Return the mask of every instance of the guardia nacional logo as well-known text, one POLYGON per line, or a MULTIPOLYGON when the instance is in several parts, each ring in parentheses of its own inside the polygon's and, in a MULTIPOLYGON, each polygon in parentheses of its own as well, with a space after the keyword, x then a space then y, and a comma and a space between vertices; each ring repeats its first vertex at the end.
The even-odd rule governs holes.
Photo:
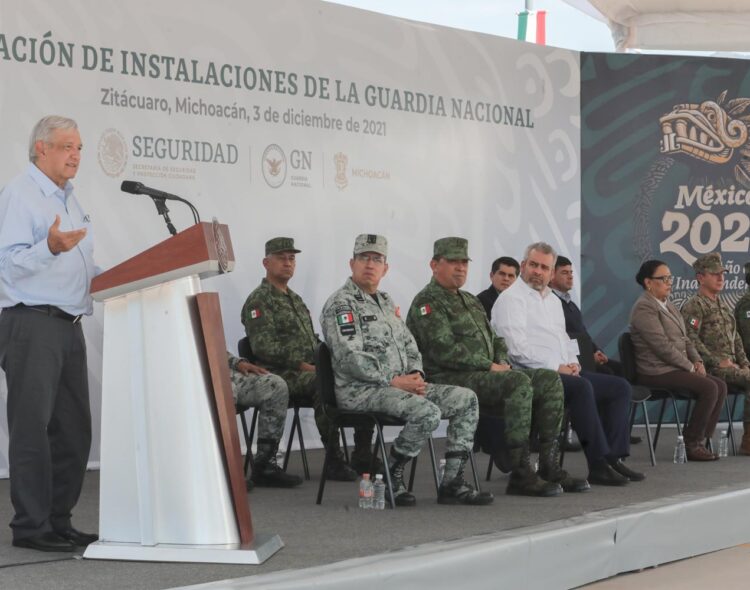
POLYGON ((264 178, 267 184, 272 188, 278 188, 283 185, 287 174, 287 160, 284 152, 281 147, 276 144, 270 144, 263 152, 261 164, 264 178))
POLYGON ((103 172, 107 175, 114 178, 119 176, 124 172, 128 157, 128 150, 126 141, 120 132, 110 127, 103 132, 98 145, 97 151, 98 161, 103 172))

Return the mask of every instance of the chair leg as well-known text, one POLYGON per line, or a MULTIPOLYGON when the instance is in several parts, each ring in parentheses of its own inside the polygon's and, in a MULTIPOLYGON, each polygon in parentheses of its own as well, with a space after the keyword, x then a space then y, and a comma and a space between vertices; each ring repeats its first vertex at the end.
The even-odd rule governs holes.
POLYGON ((475 488, 478 492, 481 492, 481 489, 478 476, 476 463, 474 455, 473 450, 469 450, 469 459, 472 470, 473 477, 475 488))
POLYGON ((344 427, 340 429, 341 435, 341 440, 344 454, 346 462, 349 463, 350 461, 348 447, 347 440, 344 427))
POLYGON ((643 409, 645 427, 646 429, 646 436, 647 442, 649 446, 649 450, 650 458, 652 466, 656 465, 655 449, 655 445, 652 436, 651 431, 651 427, 648 415, 647 401, 643 400, 645 401, 640 402, 643 409))
POLYGON ((658 419, 656 431, 654 439, 654 449, 656 448, 660 434, 661 429, 663 420, 663 416, 666 408, 667 398, 663 398, 661 403, 659 416, 658 419))
POLYGON ((245 412, 241 412, 240 417, 243 433, 245 439, 246 449, 246 453, 244 461, 243 471, 246 476, 248 471, 248 466, 253 464, 253 459, 251 446, 252 444, 252 439, 248 432, 247 420, 246 422, 245 412))
POLYGON ((735 394, 733 402, 730 408, 728 397, 725 400, 725 405, 728 416, 727 436, 728 436, 732 451, 732 455, 735 456, 737 455, 736 444, 734 436, 734 432, 733 419, 736 406, 739 396, 735 394))
POLYGON ((293 418, 289 435, 286 451, 284 457, 282 468, 286 472, 290 457, 293 441, 296 431, 297 427, 297 423, 299 419, 298 413, 295 411, 293 418))
POLYGON ((415 478, 417 462, 417 457, 415 456, 412 460, 410 471, 409 482, 407 489, 410 492, 412 492, 415 478))
POLYGON ((377 436, 377 440, 376 442, 383 458, 384 468, 386 480, 386 485, 389 492, 390 505, 391 509, 395 509, 395 502, 392 482, 389 464, 388 466, 387 455, 385 449, 382 427, 379 422, 376 422, 377 436))
POLYGON ((303 468, 305 479, 309 481, 310 477, 309 466, 305 448, 303 434, 301 426, 301 420, 299 417, 299 408, 295 407, 294 411, 297 418, 296 422, 297 426, 297 433, 303 465, 303 468))
POLYGON ((320 505, 322 503, 322 499, 326 480, 327 464, 328 466, 329 457, 328 453, 325 453, 324 459, 317 497, 316 504, 320 505))
POLYGON ((491 474, 493 469, 493 460, 491 454, 490 456, 488 466, 486 474, 486 481, 489 482, 491 478, 491 474))
MULTIPOLYGON (((436 459, 436 455, 433 440, 431 434, 428 440, 428 444, 432 468, 436 491, 438 494, 440 483, 439 478, 438 467, 436 459)), ((411 492, 411 486, 410 489, 411 492)))

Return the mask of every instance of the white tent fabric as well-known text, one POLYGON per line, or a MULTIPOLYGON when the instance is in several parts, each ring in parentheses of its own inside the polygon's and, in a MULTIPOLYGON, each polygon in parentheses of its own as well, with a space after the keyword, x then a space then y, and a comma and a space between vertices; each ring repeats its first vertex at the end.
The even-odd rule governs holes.
POLYGON ((731 51, 750 51, 750 37, 747 33, 750 22, 750 3, 746 0, 714 0, 710 2, 703 0, 563 0, 567 3, 594 17, 600 13, 609 24, 617 50, 622 51, 630 49, 661 50, 731 51))

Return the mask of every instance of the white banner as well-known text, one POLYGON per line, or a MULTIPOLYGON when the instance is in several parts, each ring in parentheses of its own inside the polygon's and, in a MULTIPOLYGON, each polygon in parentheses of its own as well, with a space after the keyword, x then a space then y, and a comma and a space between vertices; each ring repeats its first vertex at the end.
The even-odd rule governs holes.
MULTIPOLYGON (((32 1, 0 3, 0 121, 5 145, 0 165, 0 185, 25 167, 29 132, 40 116, 56 113, 77 119, 84 145, 82 166, 74 182, 79 200, 93 220, 97 263, 107 269, 169 236, 149 198, 119 192, 121 180, 133 180, 192 200, 206 221, 214 217, 229 224, 237 263, 234 273, 206 281, 203 288, 220 292, 228 346, 233 350, 244 331, 239 319, 242 302, 262 278, 263 243, 273 235, 292 236, 301 250, 292 287, 306 299, 315 321, 327 296, 345 281, 355 235, 380 232, 388 237, 390 271, 382 285, 405 312, 414 294, 429 280, 433 240, 449 235, 468 237, 473 261, 467 288, 475 293, 487 286, 490 263, 499 255, 521 256, 525 244, 543 238, 577 262, 580 245, 579 55, 573 52, 403 20, 316 1, 188 2, 175 0, 89 3, 32 1)), ((97 305, 94 316, 85 320, 95 432, 91 461, 97 463, 101 380, 101 307, 97 305)), ((4 403, 0 415, 0 474, 7 474, 7 430, 4 403)), ((170 202, 172 220, 180 231, 193 222, 188 209, 170 202)), ((308 441, 318 443, 311 417, 307 425, 308 441)))

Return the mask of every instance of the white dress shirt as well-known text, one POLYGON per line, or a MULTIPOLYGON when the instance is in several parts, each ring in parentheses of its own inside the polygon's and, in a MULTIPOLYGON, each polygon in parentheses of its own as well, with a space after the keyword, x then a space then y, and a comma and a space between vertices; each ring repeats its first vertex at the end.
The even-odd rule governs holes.
POLYGON ((513 366, 532 368, 545 368, 557 371, 562 364, 578 363, 576 342, 571 340, 566 332, 565 318, 560 299, 547 287, 541 292, 535 291, 520 278, 499 295, 492 309, 491 324, 496 333, 504 339, 509 350, 509 358, 513 366))

